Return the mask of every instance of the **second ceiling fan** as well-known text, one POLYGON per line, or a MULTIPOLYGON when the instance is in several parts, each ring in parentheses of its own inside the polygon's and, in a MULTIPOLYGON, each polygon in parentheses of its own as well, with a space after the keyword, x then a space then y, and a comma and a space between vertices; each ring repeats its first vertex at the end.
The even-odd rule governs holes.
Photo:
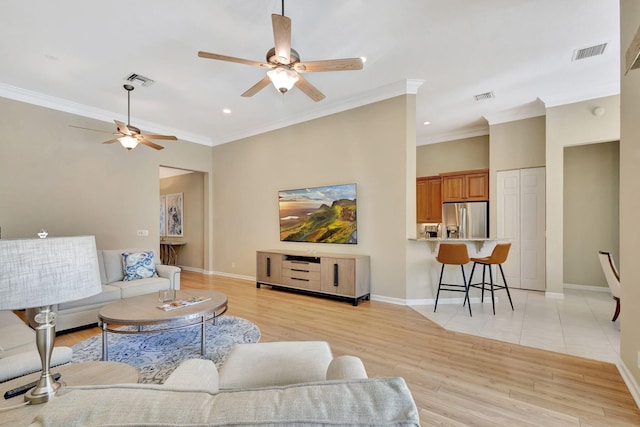
POLYGON ((266 76, 242 94, 243 97, 251 97, 267 86, 272 82, 281 93, 285 93, 295 85, 304 93, 316 102, 320 101, 325 98, 324 94, 302 77, 301 73, 310 72, 361 70, 363 66, 363 60, 359 58, 324 60, 301 62, 298 52, 291 48, 291 19, 284 15, 284 0, 282 0, 282 15, 272 14, 272 23, 274 38, 274 47, 269 50, 266 55, 266 63, 202 51, 197 52, 199 57, 243 64, 270 69, 266 76))

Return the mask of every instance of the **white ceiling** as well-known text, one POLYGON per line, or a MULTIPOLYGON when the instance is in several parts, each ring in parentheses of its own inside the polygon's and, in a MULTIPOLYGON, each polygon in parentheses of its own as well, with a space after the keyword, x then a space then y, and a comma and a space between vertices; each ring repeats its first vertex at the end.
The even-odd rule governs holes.
POLYGON ((488 133, 488 124, 544 114, 544 105, 551 106, 619 93, 619 0, 287 0, 284 13, 292 19, 292 45, 304 61, 366 56, 367 60, 362 71, 308 73, 303 76, 327 96, 316 104, 296 88, 283 96, 271 85, 250 99, 239 96, 264 76, 265 69, 196 57, 199 50, 262 61, 273 43, 270 14, 281 13, 281 0, 132 0, 3 0, 0 7, 0 96, 26 101, 106 121, 101 129, 114 132, 113 119, 126 120, 127 106, 124 78, 133 72, 155 80, 150 87, 137 86, 131 95, 131 124, 149 132, 172 134, 183 140, 215 145, 404 93, 417 93, 417 145, 488 133), (574 50, 608 42, 603 55, 572 62, 574 50), (473 95, 491 91, 496 98, 478 102, 473 95), (233 113, 223 114, 224 107, 233 113))

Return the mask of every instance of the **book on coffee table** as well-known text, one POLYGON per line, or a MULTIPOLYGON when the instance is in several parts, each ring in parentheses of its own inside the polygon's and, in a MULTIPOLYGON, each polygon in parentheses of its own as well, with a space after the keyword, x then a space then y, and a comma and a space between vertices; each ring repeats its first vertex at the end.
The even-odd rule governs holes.
POLYGON ((210 298, 196 297, 189 297, 191 298, 177 300, 160 305, 158 308, 165 311, 169 311, 185 307, 204 302, 210 300, 210 298))

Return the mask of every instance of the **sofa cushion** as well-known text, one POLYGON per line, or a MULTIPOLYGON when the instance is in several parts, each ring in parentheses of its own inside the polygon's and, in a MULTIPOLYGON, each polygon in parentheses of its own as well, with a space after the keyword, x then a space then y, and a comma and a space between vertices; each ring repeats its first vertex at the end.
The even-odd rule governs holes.
POLYGON ((293 341, 289 342, 275 342, 244 344, 235 344, 219 371, 220 389, 234 389, 264 387, 276 385, 284 385, 325 380, 328 367, 333 357, 328 343, 320 341, 293 341))
POLYGON ((419 415, 411 394, 404 380, 400 377, 299 384, 289 386, 221 392, 216 394, 175 389, 160 385, 140 384, 62 388, 56 397, 44 405, 33 421, 32 426, 108 425, 113 426, 150 425, 177 426, 226 426, 230 425, 255 426, 280 426, 284 425, 307 426, 419 426, 419 415))
POLYGON ((153 251, 146 251, 142 252, 123 252, 122 255, 123 259, 124 281, 129 281, 154 277, 158 277, 155 267, 153 251))
POLYGON ((102 292, 96 295, 78 300, 70 301, 58 304, 58 311, 62 310, 66 310, 78 307, 91 306, 98 304, 102 304, 102 305, 121 299, 121 291, 119 287, 110 284, 108 285, 102 285, 102 292))
MULTIPOLYGON (((110 283, 124 280, 124 275, 122 257, 123 252, 131 253, 136 252, 154 252, 150 249, 140 248, 130 248, 132 249, 112 250, 102 250, 101 249, 104 263, 104 267, 107 283, 110 283)), ((158 264, 159 260, 154 253, 153 258, 153 265, 158 264)))
POLYGON ((21 325, 18 324, 0 325, 0 347, 3 351, 0 357, 8 355, 11 350, 22 347, 26 345, 31 345, 35 344, 35 332, 19 319, 21 325))
MULTIPOLYGON (((20 352, 14 353, 10 352, 0 360, 0 382, 6 381, 18 377, 42 370, 42 363, 36 347, 35 335, 29 351, 25 351, 23 347, 20 352)), ((59 347, 54 347, 50 361, 50 366, 52 367, 70 362, 72 358, 72 348, 61 346, 59 347)))
POLYGON ((120 288, 121 298, 128 298, 145 294, 155 293, 161 290, 165 290, 170 288, 170 282, 168 278, 154 277, 155 278, 140 279, 132 281, 122 281, 110 283, 110 286, 112 286, 120 288))

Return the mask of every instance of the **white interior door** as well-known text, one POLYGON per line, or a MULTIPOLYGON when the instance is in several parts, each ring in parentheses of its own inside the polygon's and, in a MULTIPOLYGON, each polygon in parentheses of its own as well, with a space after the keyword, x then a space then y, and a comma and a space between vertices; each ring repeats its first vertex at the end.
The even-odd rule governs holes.
MULTIPOLYGON (((507 282, 511 288, 521 288, 520 230, 521 229, 520 220, 520 170, 497 171, 497 238, 501 240, 511 242, 512 246, 507 260, 503 265, 503 269, 507 282)), ((498 282, 502 283, 502 278, 498 276, 498 282)))
MULTIPOLYGON (((516 170, 498 171, 497 176, 497 237, 502 240, 511 242, 512 246, 507 261, 503 264, 503 268, 507 282, 510 287, 537 290, 545 290, 546 286, 545 259, 545 167, 516 170)), ((500 283, 502 278, 498 277, 500 283)))
POLYGON ((539 290, 545 290, 546 286, 545 251, 545 168, 521 169, 520 185, 521 189, 521 287, 526 289, 539 290))

